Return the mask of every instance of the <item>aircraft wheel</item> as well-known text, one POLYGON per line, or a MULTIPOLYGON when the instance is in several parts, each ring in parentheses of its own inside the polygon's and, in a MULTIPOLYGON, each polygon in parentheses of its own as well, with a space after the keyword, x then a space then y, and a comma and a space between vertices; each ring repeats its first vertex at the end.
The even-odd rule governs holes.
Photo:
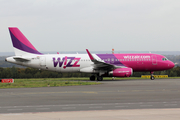
POLYGON ((95 81, 95 76, 93 74, 90 78, 91 81, 95 81))
POLYGON ((103 77, 102 76, 98 76, 97 79, 97 81, 102 81, 103 79, 103 77))
POLYGON ((156 78, 153 76, 152 75, 150 79, 153 80, 156 78))
POLYGON ((153 76, 154 71, 153 73, 153 71, 149 72, 151 73, 151 75, 150 79, 153 80, 156 78, 153 76))

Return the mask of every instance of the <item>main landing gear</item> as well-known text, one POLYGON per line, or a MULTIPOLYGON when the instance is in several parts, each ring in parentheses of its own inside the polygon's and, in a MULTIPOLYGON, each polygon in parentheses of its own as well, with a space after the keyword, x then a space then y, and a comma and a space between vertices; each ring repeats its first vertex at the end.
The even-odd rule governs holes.
POLYGON ((152 80, 156 79, 155 78, 153 74, 155 72, 151 72, 150 71, 151 75, 150 79, 152 80))
MULTIPOLYGON (((96 78, 95 75, 92 75, 90 78, 91 81, 95 81, 96 78)), ((101 76, 97 76, 97 81, 102 81, 103 79, 103 77, 101 76)))
POLYGON ((93 74, 90 78, 91 81, 95 81, 96 78, 93 74))
POLYGON ((101 76, 97 76, 97 81, 102 81, 103 79, 103 77, 101 76))

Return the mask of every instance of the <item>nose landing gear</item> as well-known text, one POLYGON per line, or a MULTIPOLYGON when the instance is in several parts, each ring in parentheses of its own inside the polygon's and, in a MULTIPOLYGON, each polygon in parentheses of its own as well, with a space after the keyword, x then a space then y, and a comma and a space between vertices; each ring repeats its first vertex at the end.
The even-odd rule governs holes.
POLYGON ((151 72, 150 71, 151 75, 150 79, 152 80, 156 79, 155 78, 153 74, 155 72, 151 72))

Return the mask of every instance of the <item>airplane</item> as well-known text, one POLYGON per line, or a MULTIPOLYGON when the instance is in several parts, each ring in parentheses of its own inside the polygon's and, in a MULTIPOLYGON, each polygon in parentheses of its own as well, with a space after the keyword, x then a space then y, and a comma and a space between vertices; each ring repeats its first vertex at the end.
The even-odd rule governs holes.
POLYGON ((39 69, 60 72, 78 72, 91 73, 92 75, 90 78, 91 81, 97 80, 98 81, 102 81, 104 76, 105 77, 128 77, 132 76, 133 72, 140 72, 138 71, 146 72, 150 72, 151 74, 150 80, 154 80, 156 78, 152 75, 154 71, 161 71, 170 69, 174 67, 174 63, 166 58, 167 57, 157 54, 148 53, 126 54, 91 54, 87 48, 86 50, 87 54, 44 54, 39 52, 29 41, 17 27, 9 27, 9 30, 14 49, 15 53, 15 56, 9 57, 8 57, 4 60, 11 63, 14 63, 20 65, 39 69))

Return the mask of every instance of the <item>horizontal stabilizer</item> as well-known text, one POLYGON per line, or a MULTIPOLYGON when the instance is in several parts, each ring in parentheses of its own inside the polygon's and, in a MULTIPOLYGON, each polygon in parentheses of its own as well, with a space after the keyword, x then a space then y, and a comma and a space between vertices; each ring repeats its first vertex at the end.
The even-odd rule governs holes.
POLYGON ((30 58, 26 58, 18 56, 16 56, 12 58, 18 61, 24 62, 32 60, 30 58))

